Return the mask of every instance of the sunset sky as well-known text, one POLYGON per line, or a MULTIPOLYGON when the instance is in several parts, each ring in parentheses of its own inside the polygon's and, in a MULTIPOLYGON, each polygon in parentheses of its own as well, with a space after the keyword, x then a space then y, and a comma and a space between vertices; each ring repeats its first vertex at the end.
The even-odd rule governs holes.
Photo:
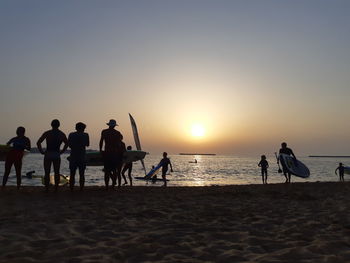
POLYGON ((296 154, 350 154, 350 1, 315 1, 219 0, 69 1, 0 0, 0 123, 0 143, 5 143, 15 135, 16 127, 23 125, 34 145, 43 131, 49 129, 51 120, 58 117, 62 130, 67 133, 73 131, 76 122, 81 121, 87 124, 93 148, 97 148, 100 133, 110 118, 116 119, 127 144, 134 144, 128 114, 132 114, 137 123, 143 148, 151 153, 210 152, 221 154, 271 154, 278 149, 282 141, 287 141, 296 154))

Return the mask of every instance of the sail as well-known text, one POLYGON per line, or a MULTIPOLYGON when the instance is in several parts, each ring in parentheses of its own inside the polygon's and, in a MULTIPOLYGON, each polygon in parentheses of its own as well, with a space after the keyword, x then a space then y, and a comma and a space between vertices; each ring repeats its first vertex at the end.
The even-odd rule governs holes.
MULTIPOLYGON (((135 120, 134 119, 130 113, 129 114, 130 120, 133 133, 134 137, 134 139, 136 147, 137 150, 141 150, 141 145, 136 124, 135 120)), ((147 171, 146 173, 146 170, 145 165, 143 159, 139 161, 141 161, 146 176, 147 171)))

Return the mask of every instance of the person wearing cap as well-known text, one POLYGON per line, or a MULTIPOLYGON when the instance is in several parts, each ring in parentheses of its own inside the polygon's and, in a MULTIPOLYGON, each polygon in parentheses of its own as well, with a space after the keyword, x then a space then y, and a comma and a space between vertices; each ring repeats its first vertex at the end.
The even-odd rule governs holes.
POLYGON ((68 139, 68 144, 71 150, 69 159, 70 177, 70 189, 72 190, 74 189, 75 179, 76 170, 79 169, 79 176, 80 190, 83 190, 84 185, 85 181, 85 176, 86 162, 85 157, 86 153, 86 149, 89 145, 89 135, 84 132, 86 126, 83 122, 78 122, 75 127, 76 131, 69 134, 68 139))
POLYGON ((49 191, 51 165, 53 165, 54 172, 55 186, 55 191, 57 191, 60 180, 60 168, 61 160, 60 155, 65 152, 68 146, 67 136, 59 129, 60 124, 59 120, 55 119, 51 123, 52 129, 44 132, 37 142, 37 146, 40 153, 44 155, 44 167, 45 173, 44 180, 46 191, 49 191), (41 144, 45 139, 47 147, 45 151, 43 149, 41 144), (63 143, 63 147, 61 151, 62 142, 63 143))
POLYGON ((108 190, 109 182, 110 178, 112 181, 112 187, 116 186, 116 180, 118 177, 118 187, 121 183, 121 177, 122 157, 125 150, 125 144, 122 143, 123 136, 119 131, 114 128, 119 125, 117 123, 113 118, 107 124, 110 128, 105 129, 101 132, 101 136, 99 144, 99 149, 103 157, 104 164, 105 180, 106 189, 108 190))

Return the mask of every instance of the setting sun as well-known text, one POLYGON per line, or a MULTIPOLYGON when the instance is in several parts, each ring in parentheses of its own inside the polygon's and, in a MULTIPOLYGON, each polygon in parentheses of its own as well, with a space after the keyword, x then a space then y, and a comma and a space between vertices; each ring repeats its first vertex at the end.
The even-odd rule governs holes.
POLYGON ((205 133, 205 129, 204 129, 203 125, 199 124, 194 124, 191 129, 191 133, 193 137, 203 137, 205 133))

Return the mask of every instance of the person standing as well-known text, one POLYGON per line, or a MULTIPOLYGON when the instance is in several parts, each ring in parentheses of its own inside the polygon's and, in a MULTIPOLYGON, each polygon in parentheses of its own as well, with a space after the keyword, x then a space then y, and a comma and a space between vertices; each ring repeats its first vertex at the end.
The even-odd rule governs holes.
MULTIPOLYGON (((280 154, 286 154, 292 156, 296 161, 296 157, 294 153, 291 149, 287 147, 287 143, 285 142, 284 141, 281 145, 281 149, 279 151, 280 154)), ((285 183, 290 183, 291 181, 291 174, 287 168, 286 165, 282 159, 281 162, 283 169, 283 173, 286 179, 285 183)), ((279 165, 280 158, 279 159, 278 157, 277 162, 279 165)))
POLYGON ((116 121, 112 118, 107 124, 109 128, 102 130, 99 145, 99 149, 103 158, 104 165, 105 181, 106 190, 108 190, 109 184, 109 180, 112 179, 112 189, 116 184, 116 180, 118 177, 118 185, 120 188, 121 180, 121 176, 120 176, 122 164, 122 157, 125 150, 125 144, 122 143, 123 136, 119 131, 114 128, 118 126, 116 121), (102 149, 104 144, 104 150, 102 149))
POLYGON ((172 165, 170 160, 167 156, 167 154, 165 151, 163 154, 163 158, 160 162, 159 165, 161 165, 162 169, 162 178, 164 183, 163 186, 167 186, 166 174, 168 170, 168 166, 170 165, 171 171, 172 173, 173 171, 172 165))
POLYGON ((80 190, 83 190, 84 185, 85 181, 85 176, 86 162, 85 157, 86 153, 86 149, 89 145, 89 135, 84 132, 86 126, 83 122, 78 122, 75 127, 76 131, 69 134, 68 139, 68 144, 71 150, 69 159, 70 177, 70 188, 73 192, 75 182, 75 178, 76 170, 79 169, 79 176, 80 190))
POLYGON ((24 153, 24 149, 30 151, 31 147, 31 143, 29 138, 25 136, 25 128, 23 127, 18 127, 16 131, 17 136, 9 140, 7 143, 8 146, 12 145, 11 149, 6 156, 5 165, 5 171, 4 173, 2 186, 5 187, 6 184, 10 173, 11 171, 12 165, 14 165, 16 171, 17 183, 17 189, 19 189, 21 185, 21 177, 22 161, 24 153))
POLYGON ((339 172, 339 181, 344 182, 344 175, 345 169, 343 165, 343 163, 339 163, 339 166, 336 168, 335 173, 336 175, 338 170, 339 172))
MULTIPOLYGON (((125 176, 125 172, 128 171, 128 176, 130 184, 131 187, 132 185, 132 179, 131 172, 132 174, 133 163, 131 162, 127 163, 125 163, 123 168, 121 174, 124 180, 124 185, 128 184, 127 183, 126 177, 125 176)), ((127 149, 127 151, 131 151, 132 150, 132 146, 128 146, 127 149)))
POLYGON ((267 163, 266 157, 267 156, 263 155, 262 154, 261 159, 258 165, 260 168, 261 166, 261 172, 263 184, 267 184, 267 177, 268 175, 267 170, 269 166, 268 161, 267 163))
POLYGON ((37 146, 40 153, 44 155, 44 172, 45 170, 44 180, 46 192, 48 192, 50 183, 50 175, 51 165, 53 165, 54 173, 55 189, 55 193, 58 189, 58 187, 60 180, 60 169, 61 159, 60 155, 65 152, 68 146, 67 136, 60 130, 59 131, 60 124, 59 120, 55 119, 51 123, 52 129, 44 132, 37 142, 37 146), (43 140, 46 140, 46 150, 44 151, 42 147, 43 140), (63 142, 63 147, 61 151, 61 145, 63 142))

